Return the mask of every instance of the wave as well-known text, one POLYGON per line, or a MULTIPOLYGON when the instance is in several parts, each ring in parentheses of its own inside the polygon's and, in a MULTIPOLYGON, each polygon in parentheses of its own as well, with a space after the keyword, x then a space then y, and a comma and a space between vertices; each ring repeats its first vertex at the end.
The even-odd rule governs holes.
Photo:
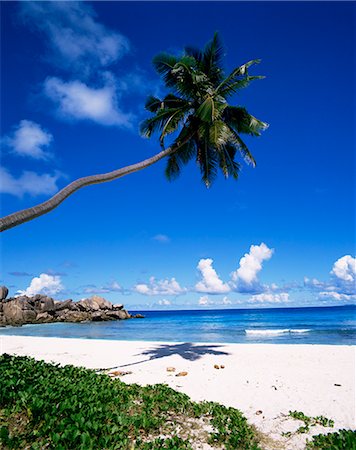
POLYGON ((277 335, 287 333, 307 333, 311 331, 310 329, 252 329, 248 329, 244 331, 248 335, 277 335))

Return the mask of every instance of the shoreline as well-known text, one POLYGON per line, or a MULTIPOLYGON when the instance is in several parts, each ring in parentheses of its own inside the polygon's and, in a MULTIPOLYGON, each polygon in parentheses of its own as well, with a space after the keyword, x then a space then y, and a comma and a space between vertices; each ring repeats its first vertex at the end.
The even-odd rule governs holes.
POLYGON ((289 411, 301 411, 308 416, 324 416, 335 421, 335 428, 313 427, 309 434, 293 434, 285 448, 292 449, 303 449, 307 438, 314 434, 332 432, 342 428, 355 429, 355 346, 346 345, 292 344, 235 344, 200 342, 196 343, 151 341, 130 341, 98 339, 88 339, 0 335, 0 352, 30 356, 50 362, 82 366, 93 369, 114 369, 132 372, 120 378, 127 383, 150 384, 165 383, 177 391, 186 393, 195 401, 210 400, 239 409, 256 428, 277 441, 283 441, 282 432, 294 432, 302 423, 288 417, 289 411), (189 372, 186 376, 177 378, 175 374, 181 371, 189 372), (167 367, 175 367, 176 373, 167 372, 167 367), (225 368, 215 369, 214 365, 223 365, 225 368))
POLYGON ((19 327, 11 325, 0 328, 0 341, 2 337, 13 338, 23 338, 30 339, 28 338, 51 339, 65 339, 83 341, 120 342, 138 343, 140 342, 148 344, 178 344, 188 342, 192 344, 213 345, 221 345, 254 346, 297 346, 316 347, 314 346, 327 347, 339 347, 356 348, 356 344, 323 343, 295 343, 291 342, 287 343, 283 342, 238 342, 216 341, 184 341, 161 339, 163 340, 137 339, 128 339, 122 338, 118 339, 99 337, 82 337, 60 336, 38 336, 23 334, 13 334, 1 333, 1 330, 17 329, 20 328, 36 326, 52 325, 62 323, 67 326, 69 323, 59 322, 58 323, 42 324, 24 324, 19 327))
POLYGON ((155 341, 167 342, 165 341, 216 342, 230 344, 259 344, 338 345, 355 345, 356 329, 353 317, 353 309, 338 306, 331 309, 327 307, 311 308, 301 308, 292 313, 290 309, 262 309, 257 312, 242 314, 235 310, 204 311, 198 310, 176 312, 172 311, 155 311, 145 312, 146 319, 137 321, 87 321, 76 323, 61 321, 43 324, 25 324, 19 328, 0 328, 0 335, 11 335, 41 337, 68 337, 80 339, 88 339, 121 340, 129 341, 142 340, 146 342, 155 341))

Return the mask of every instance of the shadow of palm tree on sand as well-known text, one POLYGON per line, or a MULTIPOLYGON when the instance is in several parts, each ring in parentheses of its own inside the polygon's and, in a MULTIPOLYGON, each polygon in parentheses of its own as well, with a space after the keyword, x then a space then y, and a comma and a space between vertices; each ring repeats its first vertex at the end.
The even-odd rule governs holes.
POLYGON ((187 360, 194 361, 201 358, 204 355, 209 354, 218 356, 219 355, 228 355, 229 353, 216 349, 222 347, 221 345, 200 345, 192 343, 183 343, 181 344, 164 344, 160 345, 155 348, 146 350, 140 354, 148 356, 150 360, 166 357, 177 354, 183 358, 187 360))
POLYGON ((224 346, 220 345, 216 345, 187 343, 180 343, 178 344, 162 344, 150 349, 145 350, 137 355, 147 356, 147 359, 146 359, 129 364, 122 365, 116 367, 123 367, 130 366, 153 360, 160 358, 167 357, 173 355, 180 355, 184 359, 191 361, 199 360, 203 355, 207 355, 207 354, 216 356, 229 355, 229 353, 218 349, 224 346))

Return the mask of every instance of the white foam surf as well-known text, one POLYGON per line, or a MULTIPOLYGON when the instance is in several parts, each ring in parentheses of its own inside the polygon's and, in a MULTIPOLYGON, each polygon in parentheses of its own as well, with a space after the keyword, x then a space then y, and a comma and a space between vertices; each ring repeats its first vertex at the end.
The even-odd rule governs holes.
POLYGON ((307 333, 311 331, 310 329, 248 329, 244 332, 248 335, 277 335, 287 333, 291 333, 289 334, 296 333, 307 333))

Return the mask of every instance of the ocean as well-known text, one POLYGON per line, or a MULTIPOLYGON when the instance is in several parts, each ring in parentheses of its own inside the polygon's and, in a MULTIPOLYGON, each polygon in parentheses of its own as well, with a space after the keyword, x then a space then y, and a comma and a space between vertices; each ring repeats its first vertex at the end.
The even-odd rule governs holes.
POLYGON ((12 335, 96 339, 129 340, 154 341, 187 342, 256 343, 291 344, 315 344, 352 345, 356 344, 356 306, 300 308, 248 309, 202 310, 156 311, 137 311, 145 315, 145 319, 136 319, 120 321, 80 323, 62 323, 30 325, 15 327, 0 328, 0 335, 12 335))

